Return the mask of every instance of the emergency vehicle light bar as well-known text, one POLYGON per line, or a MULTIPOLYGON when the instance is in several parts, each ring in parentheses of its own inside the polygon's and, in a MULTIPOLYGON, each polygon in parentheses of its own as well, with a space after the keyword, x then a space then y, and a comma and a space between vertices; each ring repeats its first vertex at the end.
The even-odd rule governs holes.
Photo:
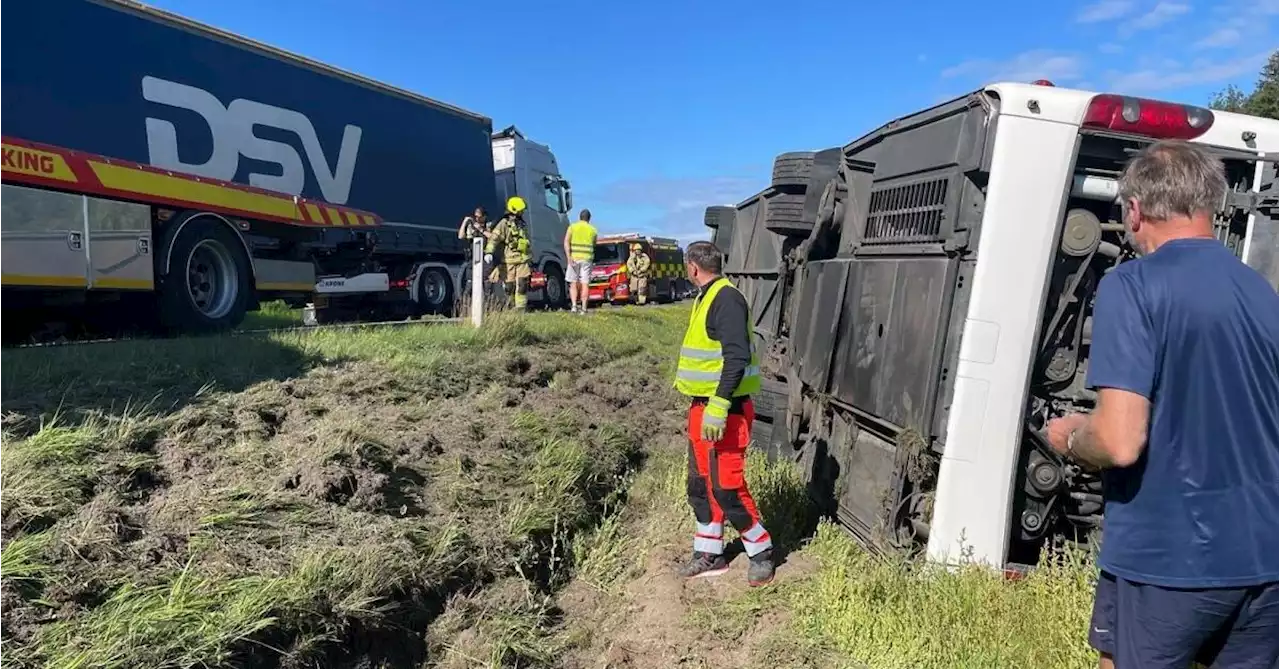
POLYGON ((1091 128, 1100 128, 1119 132, 1135 134, 1158 139, 1174 139, 1189 140, 1203 135, 1214 124, 1215 116, 1210 110, 1192 106, 1111 94, 1096 95, 1090 102, 1081 125, 1091 128))

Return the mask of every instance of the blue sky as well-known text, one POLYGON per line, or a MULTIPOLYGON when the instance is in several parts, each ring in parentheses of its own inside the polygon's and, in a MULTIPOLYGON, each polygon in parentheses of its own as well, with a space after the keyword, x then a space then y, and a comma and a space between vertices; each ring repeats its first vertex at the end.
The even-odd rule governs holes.
POLYGON ((1205 104, 1212 93, 1232 82, 1249 91, 1261 65, 1278 43, 1276 0, 1108 0, 1033 4, 1020 0, 989 0, 979 4, 936 1, 920 3, 813 0, 785 3, 654 0, 639 2, 570 0, 539 2, 497 0, 481 3, 440 0, 152 0, 156 6, 493 117, 495 129, 514 123, 530 138, 551 145, 575 191, 575 205, 591 208, 602 231, 641 230, 691 239, 703 237, 702 212, 705 205, 735 202, 766 185, 772 158, 779 152, 838 146, 892 119, 998 80, 1050 79, 1059 85, 1205 104))

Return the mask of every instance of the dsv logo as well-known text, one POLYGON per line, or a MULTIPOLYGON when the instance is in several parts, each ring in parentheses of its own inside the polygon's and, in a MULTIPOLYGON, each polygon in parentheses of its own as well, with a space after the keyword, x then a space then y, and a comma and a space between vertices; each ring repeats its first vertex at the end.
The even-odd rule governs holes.
POLYGON ((349 195, 362 129, 353 125, 345 125, 336 165, 331 169, 312 123, 303 113, 244 99, 234 99, 226 107, 212 94, 199 88, 146 75, 142 80, 143 97, 151 102, 194 111, 203 118, 211 133, 213 149, 206 161, 189 163, 179 158, 176 128, 172 122, 148 116, 145 121, 150 164, 154 166, 229 181, 235 179, 241 157, 280 165, 279 174, 249 172, 247 181, 254 186, 294 195, 301 194, 307 180, 302 158, 291 144, 261 138, 254 134, 254 125, 289 131, 299 138, 324 199, 334 204, 345 204, 349 195))

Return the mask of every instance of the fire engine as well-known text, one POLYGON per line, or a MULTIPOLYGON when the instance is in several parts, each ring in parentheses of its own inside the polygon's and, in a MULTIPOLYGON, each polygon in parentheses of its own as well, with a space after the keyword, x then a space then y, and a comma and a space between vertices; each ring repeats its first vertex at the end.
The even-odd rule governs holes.
POLYGON ((676 239, 648 236, 636 233, 628 233, 598 237, 595 249, 594 264, 590 279, 589 304, 616 304, 635 303, 635 296, 631 294, 626 266, 632 244, 639 243, 652 260, 648 284, 648 302, 674 302, 683 298, 689 291, 690 285, 685 274, 683 252, 676 239))

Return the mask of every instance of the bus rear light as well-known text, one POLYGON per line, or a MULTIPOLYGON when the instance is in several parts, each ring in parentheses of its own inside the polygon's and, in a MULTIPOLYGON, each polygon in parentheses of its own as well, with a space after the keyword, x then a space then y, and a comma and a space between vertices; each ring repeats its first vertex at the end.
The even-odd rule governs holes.
POLYGON ((1192 106, 1110 94, 1096 95, 1090 102, 1082 126, 1090 128, 1100 128, 1119 132, 1135 134, 1158 139, 1174 139, 1189 140, 1203 135, 1213 125, 1214 115, 1210 110, 1192 106))

